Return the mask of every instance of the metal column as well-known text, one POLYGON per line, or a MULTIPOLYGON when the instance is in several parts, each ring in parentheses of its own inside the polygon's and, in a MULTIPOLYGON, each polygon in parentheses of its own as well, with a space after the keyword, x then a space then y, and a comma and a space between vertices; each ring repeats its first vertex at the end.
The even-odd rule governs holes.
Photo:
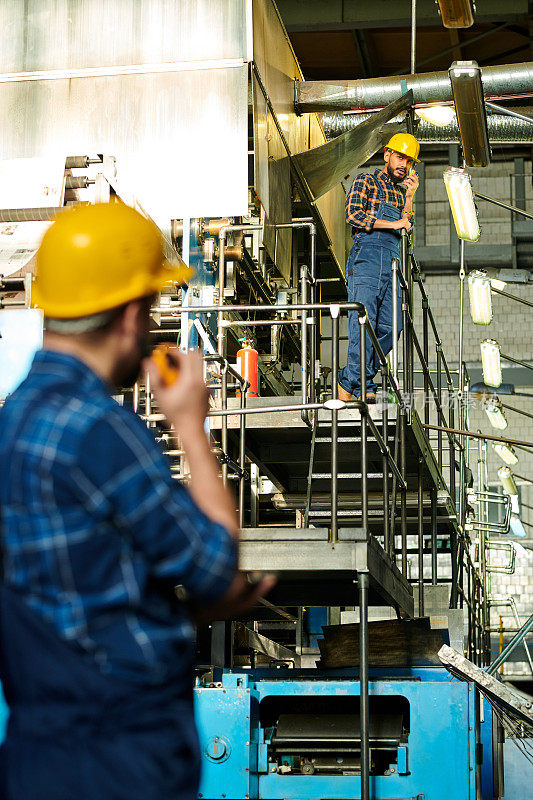
MULTIPOLYGON (((338 499, 337 495, 338 487, 338 408, 331 408, 331 532, 330 537, 332 542, 338 542, 338 499)), ((330 310, 332 326, 332 371, 331 375, 332 385, 332 397, 335 401, 338 396, 338 387, 337 378, 339 359, 339 310, 338 306, 331 306, 330 310)))
POLYGON ((360 701, 360 722, 361 744, 361 800, 370 800, 370 787, 369 774, 370 770, 369 745, 369 697, 368 674, 368 599, 369 577, 367 573, 358 573, 360 620, 360 701))
POLYGON ((366 329, 367 315, 362 316, 358 316, 360 339, 360 366, 361 398, 363 405, 360 412, 361 418, 361 489, 362 511, 362 526, 367 532, 368 526, 368 490, 367 459, 367 417, 366 394, 366 329))
POLYGON ((424 616, 424 585, 423 562, 423 547, 424 545, 423 532, 423 460, 420 457, 418 465, 418 573, 418 594, 419 604, 418 617, 424 616))

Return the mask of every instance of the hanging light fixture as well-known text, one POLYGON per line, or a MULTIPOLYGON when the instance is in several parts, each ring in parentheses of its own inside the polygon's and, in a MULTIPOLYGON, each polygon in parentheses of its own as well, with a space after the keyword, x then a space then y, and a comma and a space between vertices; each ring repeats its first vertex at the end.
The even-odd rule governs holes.
POLYGON ((449 166, 444 172, 443 176, 455 226, 458 237, 466 241, 477 242, 481 234, 469 173, 464 169, 449 166))
POLYGON ((451 106, 444 106, 438 105, 429 107, 417 108, 415 110, 415 114, 423 120, 431 124, 439 127, 443 127, 451 123, 455 116, 455 112, 451 106))
POLYGON ((525 529, 521 520, 518 514, 512 513, 510 517, 510 533, 515 536, 519 538, 526 538, 527 535, 525 529))
POLYGON ((497 399, 491 399, 493 400, 486 401, 484 405, 484 409, 491 424, 495 428, 501 430, 505 430, 508 424, 501 405, 497 399))
POLYGON ((503 291, 507 285, 506 281, 496 278, 492 278, 491 276, 490 280, 491 286, 493 289, 503 291))
POLYGON ((506 466, 498 468, 498 477, 503 488, 506 493, 513 496, 518 495, 518 488, 515 481, 513 474, 510 469, 506 466))
POLYGON ((481 356, 484 382, 489 386, 497 388, 501 385, 502 381, 500 350, 499 343, 492 339, 486 339, 481 342, 481 356))
POLYGON ((519 460, 514 449, 511 446, 501 442, 493 442, 492 445, 494 450, 497 454, 507 465, 511 466, 516 464, 519 460))
POLYGON ((477 167, 484 167, 490 163, 491 153, 488 132, 487 118, 481 76, 481 69, 475 61, 457 61, 452 64, 449 71, 463 154, 466 166, 477 167))
POLYGON ((438 3, 444 27, 449 28, 464 28, 471 27, 474 21, 474 16, 475 6, 472 0, 438 0, 438 3))
POLYGON ((468 280, 471 316, 474 324, 483 325, 488 325, 492 320, 493 315, 492 308, 491 282, 486 273, 479 270, 474 270, 469 273, 468 280))

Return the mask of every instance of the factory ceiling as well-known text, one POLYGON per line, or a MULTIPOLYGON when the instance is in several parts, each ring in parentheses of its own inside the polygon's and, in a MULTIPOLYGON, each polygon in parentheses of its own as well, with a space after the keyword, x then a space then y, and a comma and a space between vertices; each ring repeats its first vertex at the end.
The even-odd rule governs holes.
MULTIPOLYGON (((341 80, 405 74, 410 73, 411 0, 290 0, 277 0, 277 4, 306 80, 341 80)), ((516 63, 533 60, 533 1, 525 0, 485 0, 478 2, 474 25, 468 29, 450 30, 443 27, 435 0, 417 0, 416 72, 422 72, 447 69, 454 60, 475 60, 482 66, 516 63)))

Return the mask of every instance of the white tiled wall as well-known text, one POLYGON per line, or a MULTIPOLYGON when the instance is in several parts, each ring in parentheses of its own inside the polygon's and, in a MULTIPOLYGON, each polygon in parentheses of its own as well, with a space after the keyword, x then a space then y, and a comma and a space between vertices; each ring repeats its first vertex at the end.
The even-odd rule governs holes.
MULTIPOLYGON (((470 367, 480 365, 480 341, 484 338, 494 338, 500 343, 502 351, 520 359, 533 362, 533 310, 500 296, 493 296, 494 317, 490 326, 474 326, 471 320, 466 287, 464 309, 464 358, 470 367)), ((433 276, 428 272, 424 283, 443 344, 446 357, 451 366, 457 368, 459 349, 459 281, 457 276, 433 276)), ((522 623, 533 613, 533 551, 520 548, 516 559, 516 569, 513 575, 494 574, 491 578, 491 593, 500 596, 513 596, 522 623)), ((429 165, 426 170, 426 206, 427 244, 449 245, 449 209, 442 179, 442 167, 429 165)), ((485 169, 471 170, 475 186, 479 191, 507 202, 514 202, 509 176, 513 168, 512 163, 496 163, 485 169)), ((479 200, 478 206, 482 229, 481 244, 509 244, 511 240, 511 225, 509 212, 479 200)), ((503 436, 533 442, 533 420, 506 410, 509 425, 503 436)), ((470 409, 470 429, 489 434, 495 433, 481 407, 477 404, 470 409)), ((533 452, 516 451, 520 460, 514 469, 516 473, 533 479, 533 452)), ((508 606, 496 606, 492 612, 492 624, 497 625, 501 614, 505 627, 515 627, 515 620, 508 606)), ((533 414, 533 398, 513 397, 501 398, 509 405, 533 414)), ((497 482, 496 470, 502 463, 489 445, 488 452, 489 481, 497 482)), ((533 302, 533 286, 509 285, 506 291, 533 302)), ((522 515, 529 541, 533 543, 533 520, 533 511, 522 505, 522 515)), ((533 506, 533 487, 519 480, 523 505, 533 506)), ((506 673, 527 673, 530 667, 525 663, 505 666, 506 673)), ((530 177, 526 182, 526 207, 533 210, 533 187, 530 177)), ((475 246, 468 249, 468 270, 484 266, 474 261, 475 246)), ((477 445, 472 442, 471 465, 476 473, 477 445)), ((533 394, 533 372, 532 386, 515 389, 533 394)), ((412 578, 417 574, 416 558, 412 559, 412 578)), ((417 313, 417 326, 421 331, 421 314, 417 313)), ((531 162, 526 162, 526 172, 531 173, 531 162)), ((497 560, 499 555, 491 554, 490 559, 497 560)), ((429 578, 429 568, 425 564, 425 571, 429 578)))

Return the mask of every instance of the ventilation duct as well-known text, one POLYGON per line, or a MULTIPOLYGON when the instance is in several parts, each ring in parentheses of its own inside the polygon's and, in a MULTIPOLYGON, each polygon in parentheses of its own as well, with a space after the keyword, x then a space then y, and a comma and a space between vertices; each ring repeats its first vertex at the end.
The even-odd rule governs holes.
MULTIPOLYGON (((411 75, 338 82, 330 81, 310 81, 296 82, 295 104, 299 112, 338 110, 374 110, 385 107, 408 90, 413 90, 414 105, 444 103, 453 101, 450 78, 447 71, 440 71, 411 75)), ((484 67, 482 73, 483 92, 487 99, 526 97, 533 97, 533 61, 516 64, 484 67)))
MULTIPOLYGON (((533 114, 529 123, 507 116, 494 114, 487 117, 489 139, 492 144, 533 144, 533 114)), ((416 137, 421 143, 430 144, 454 144, 460 141, 458 124, 455 118, 450 124, 438 127, 425 121, 421 120, 416 130, 416 137)), ((354 128, 372 115, 368 114, 357 114, 345 115, 339 112, 326 112, 321 115, 322 125, 327 138, 331 139, 354 128)), ((391 132, 397 130, 399 124, 404 123, 404 118, 397 117, 383 129, 390 127, 391 132)), ((519 109, 523 113, 531 112, 531 109, 519 109)), ((390 134, 386 133, 384 138, 390 134)))

